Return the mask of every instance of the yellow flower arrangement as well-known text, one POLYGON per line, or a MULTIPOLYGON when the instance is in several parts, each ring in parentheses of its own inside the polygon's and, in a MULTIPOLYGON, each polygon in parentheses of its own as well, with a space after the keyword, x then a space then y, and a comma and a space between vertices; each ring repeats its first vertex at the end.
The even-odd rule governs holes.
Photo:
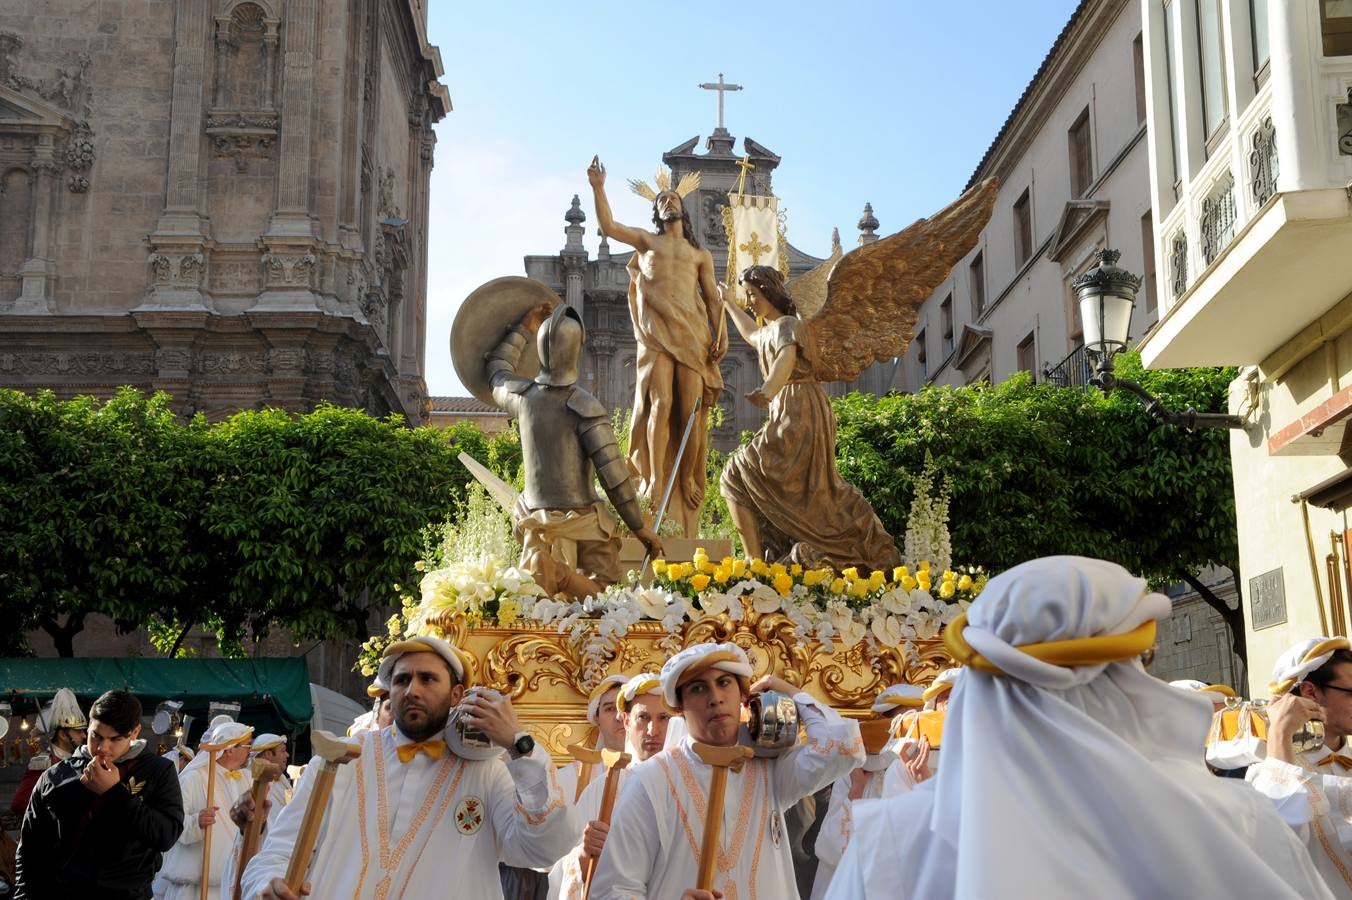
POLYGON ((694 575, 690 580, 691 586, 697 591, 703 591, 709 586, 711 579, 710 574, 700 573, 694 575))
POLYGON ((794 584, 794 580, 792 576, 786 572, 773 576, 772 585, 781 597, 786 597, 790 594, 794 584))

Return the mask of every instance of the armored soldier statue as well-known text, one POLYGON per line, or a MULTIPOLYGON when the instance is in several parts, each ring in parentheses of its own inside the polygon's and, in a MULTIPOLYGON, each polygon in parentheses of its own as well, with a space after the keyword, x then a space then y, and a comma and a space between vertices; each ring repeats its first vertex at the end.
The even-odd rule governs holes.
POLYGON ((576 384, 585 331, 576 310, 566 305, 544 302, 528 310, 487 357, 486 373, 494 402, 519 420, 526 484, 513 512, 517 538, 523 546, 521 563, 547 592, 579 598, 596 594, 620 578, 619 553, 620 542, 615 517, 592 488, 596 476, 622 520, 655 556, 662 554, 659 539, 644 522, 626 462, 620 452, 606 407, 576 384), (534 379, 519 376, 519 362, 530 339, 535 338, 540 370, 534 379))

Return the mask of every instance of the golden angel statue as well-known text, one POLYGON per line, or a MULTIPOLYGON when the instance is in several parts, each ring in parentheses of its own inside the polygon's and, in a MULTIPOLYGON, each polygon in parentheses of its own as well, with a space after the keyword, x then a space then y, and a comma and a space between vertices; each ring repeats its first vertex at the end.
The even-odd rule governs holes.
POLYGON ((740 307, 728 285, 719 285, 720 298, 735 327, 756 350, 764 383, 746 398, 769 411, 767 421, 751 441, 732 454, 722 476, 721 489, 748 556, 800 563, 805 566, 862 567, 887 570, 901 561, 896 545, 861 492, 841 478, 835 466, 836 421, 822 382, 854 380, 873 363, 902 355, 911 341, 920 306, 976 242, 990 216, 997 190, 995 179, 987 179, 939 213, 889 237, 858 248, 796 279, 797 300, 778 271, 767 266, 751 266, 740 275, 756 320, 740 307))

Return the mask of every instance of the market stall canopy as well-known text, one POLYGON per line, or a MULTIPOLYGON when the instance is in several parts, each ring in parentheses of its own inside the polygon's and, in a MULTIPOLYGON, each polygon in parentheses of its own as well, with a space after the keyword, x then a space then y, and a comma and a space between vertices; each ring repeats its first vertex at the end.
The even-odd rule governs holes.
POLYGON ((13 701, 15 715, 24 707, 48 701, 61 686, 71 688, 85 709, 96 697, 108 690, 122 688, 137 694, 148 717, 161 700, 183 701, 183 713, 197 717, 203 725, 207 707, 212 701, 232 701, 241 703, 239 719, 265 731, 293 732, 306 727, 314 714, 307 664, 303 658, 212 659, 183 660, 116 658, 58 659, 0 658, 0 698, 13 701))

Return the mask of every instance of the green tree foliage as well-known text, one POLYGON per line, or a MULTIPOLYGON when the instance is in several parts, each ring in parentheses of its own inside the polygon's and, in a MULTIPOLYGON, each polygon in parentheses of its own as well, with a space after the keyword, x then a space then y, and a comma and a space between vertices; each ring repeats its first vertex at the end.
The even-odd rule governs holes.
POLYGON ((280 625, 302 639, 361 633, 370 608, 395 602, 394 584, 415 582, 427 524, 444 521, 463 500, 470 476, 455 457, 462 449, 510 479, 519 467, 519 441, 514 432, 488 439, 474 426, 462 424, 446 432, 373 419, 361 412, 327 406, 302 416, 270 410, 242 413, 221 424, 176 421, 163 394, 148 398, 126 388, 107 402, 0 391, 0 609, 9 623, 0 652, 17 652, 24 629, 44 628, 65 655, 88 613, 107 614, 123 629, 146 627, 162 649, 173 651, 188 627, 199 624, 218 633, 224 652, 241 652, 242 642, 280 625))
MULTIPOLYGON (((1075 554, 1111 559, 1157 583, 1174 581, 1211 563, 1237 569, 1237 537, 1227 432, 1220 430, 1187 431, 1156 423, 1135 399, 1120 392, 1105 400, 1098 392, 1034 385, 1026 374, 994 386, 928 387, 915 395, 850 395, 835 402, 839 425, 837 456, 842 475, 862 490, 893 535, 904 534, 914 475, 922 470, 927 451, 952 484, 951 527, 955 559, 999 571, 1028 559, 1051 554, 1075 554)), ((1233 370, 1201 369, 1144 372, 1135 353, 1118 357, 1118 375, 1139 381, 1171 408, 1221 412, 1233 370)))

